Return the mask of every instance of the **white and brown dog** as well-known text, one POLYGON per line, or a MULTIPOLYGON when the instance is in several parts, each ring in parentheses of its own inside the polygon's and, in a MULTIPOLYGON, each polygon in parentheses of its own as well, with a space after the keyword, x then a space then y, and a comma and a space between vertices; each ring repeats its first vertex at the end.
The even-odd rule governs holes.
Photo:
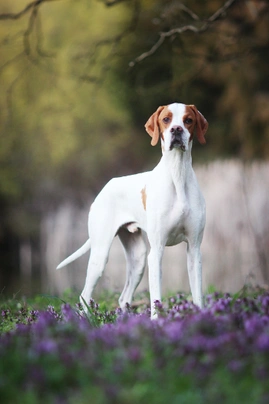
POLYGON ((161 289, 162 259, 165 246, 172 246, 185 241, 187 245, 187 263, 190 286, 194 303, 201 307, 203 303, 202 292, 202 268, 200 248, 205 224, 205 203, 197 182, 192 166, 191 150, 193 137, 195 132, 199 142, 203 144, 205 140, 204 136, 208 127, 207 121, 194 105, 175 103, 167 106, 162 106, 150 117, 145 126, 147 132, 152 138, 151 145, 157 145, 160 136, 163 155, 159 163, 152 171, 113 179, 109 181, 96 198, 91 207, 88 220, 89 238, 82 247, 58 265, 58 269, 75 260, 87 251, 91 250, 85 285, 81 295, 83 301, 89 302, 93 290, 107 263, 110 248, 114 237, 118 235, 124 248, 127 262, 127 279, 122 293, 119 299, 120 307, 124 309, 127 303, 131 304, 134 292, 138 285, 145 270, 147 254, 147 239, 150 247, 148 258, 151 313, 152 319, 156 316, 154 302, 161 299, 161 289))

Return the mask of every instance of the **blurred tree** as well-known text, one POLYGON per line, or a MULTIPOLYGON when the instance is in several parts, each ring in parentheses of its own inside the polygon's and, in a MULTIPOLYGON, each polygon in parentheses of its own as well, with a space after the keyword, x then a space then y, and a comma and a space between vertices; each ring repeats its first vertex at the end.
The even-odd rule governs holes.
MULTIPOLYGON (((196 104, 210 122, 207 147, 200 154, 200 145, 194 144, 195 160, 223 156, 238 156, 244 159, 269 157, 269 87, 268 74, 269 52, 269 6, 266 0, 207 0, 203 1, 133 0, 18 0, 11 2, 0 0, 0 136, 1 140, 0 159, 0 249, 13 252, 13 257, 18 256, 17 247, 22 239, 36 239, 40 214, 53 202, 69 196, 72 188, 78 198, 89 186, 95 193, 109 177, 152 166, 160 154, 159 148, 151 149, 142 125, 157 106, 175 100, 196 104)), ((10 267, 10 253, 1 261, 4 268, 10 267)))
POLYGON ((19 252, 21 243, 38 244, 40 214, 51 208, 51 204, 65 198, 69 188, 73 188, 78 192, 89 187, 98 188, 103 177, 108 175, 108 170, 115 165, 114 172, 120 169, 117 152, 122 147, 129 147, 129 155, 132 156, 130 133, 125 131, 125 127, 130 126, 128 112, 124 105, 123 84, 114 74, 113 67, 99 78, 97 76, 105 67, 101 60, 92 70, 80 55, 95 48, 95 42, 107 37, 107 31, 113 36, 122 31, 127 16, 124 7, 120 10, 107 10, 102 4, 83 1, 22 1, 8 2, 0 0, 0 87, 0 136, 1 140, 0 159, 0 199, 1 207, 0 220, 1 286, 6 285, 10 277, 5 274, 12 269, 12 279, 19 274, 19 252), (91 70, 92 78, 85 78, 87 70, 91 70))
POLYGON ((144 7, 146 11, 142 14, 125 59, 124 64, 131 60, 131 71, 127 78, 133 91, 129 97, 131 108, 136 118, 149 114, 153 107, 173 100, 181 100, 188 103, 196 103, 209 120, 210 128, 206 153, 212 156, 237 156, 244 159, 255 158, 264 158, 269 156, 268 138, 269 134, 269 87, 268 74, 269 52, 269 3, 261 0, 243 1, 210 1, 199 2, 192 0, 185 2, 161 0, 147 3, 148 8, 144 7))

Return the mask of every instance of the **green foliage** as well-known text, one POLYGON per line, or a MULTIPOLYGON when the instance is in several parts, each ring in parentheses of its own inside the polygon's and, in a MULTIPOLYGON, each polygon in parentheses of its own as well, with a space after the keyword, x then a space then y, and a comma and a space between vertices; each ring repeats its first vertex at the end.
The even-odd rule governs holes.
MULTIPOLYGON (((106 38, 107 32, 104 27, 109 26, 109 35, 114 36, 121 30, 125 14, 124 9, 107 11, 101 3, 66 2, 44 3, 40 9, 39 17, 35 23, 35 29, 30 36, 28 53, 25 52, 22 33, 28 20, 26 16, 16 21, 5 21, 0 27, 0 35, 4 40, 0 48, 2 64, 0 75, 1 92, 0 99, 2 113, 1 148, 1 167, 5 167, 0 175, 1 194, 9 198, 13 195, 19 198, 25 191, 26 186, 33 192, 38 186, 39 180, 57 180, 64 172, 72 170, 79 175, 83 171, 87 179, 99 174, 100 155, 103 161, 101 168, 110 162, 116 150, 126 139, 126 134, 123 130, 128 120, 128 114, 119 97, 122 91, 120 80, 116 86, 113 71, 105 73, 101 87, 96 76, 102 69, 102 61, 91 69, 89 58, 94 49, 96 42, 106 38), (92 83, 83 81, 89 70, 91 70, 92 83), (37 35, 42 28, 42 41, 37 35), (116 87, 118 95, 114 95, 116 87), (4 45, 5 42, 14 46, 4 45)), ((23 1, 7 5, 3 0, 0 4, 0 13, 4 6, 6 12, 16 12, 28 2, 23 1)))
POLYGON ((36 319, 37 310, 45 310, 49 306, 53 307, 56 312, 60 312, 61 306, 67 302, 73 305, 77 302, 78 298, 77 294, 70 290, 66 290, 61 298, 44 294, 40 295, 36 295, 35 297, 26 299, 25 297, 20 298, 16 297, 10 298, 5 298, 3 294, 0 298, 0 308, 2 315, 0 325, 0 334, 11 330, 15 328, 17 324, 26 324, 30 323, 36 319))

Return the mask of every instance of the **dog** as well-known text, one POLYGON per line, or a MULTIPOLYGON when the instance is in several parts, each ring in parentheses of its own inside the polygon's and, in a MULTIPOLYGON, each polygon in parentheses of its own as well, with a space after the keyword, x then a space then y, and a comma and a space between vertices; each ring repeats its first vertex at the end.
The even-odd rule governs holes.
POLYGON ((151 137, 151 145, 155 146, 161 140, 162 156, 160 162, 152 171, 126 176, 111 179, 100 192, 91 206, 88 219, 89 238, 83 246, 57 266, 57 270, 73 261, 89 250, 90 254, 85 285, 80 298, 82 303, 89 302, 93 290, 107 263, 110 248, 115 235, 119 237, 124 248, 126 259, 126 283, 119 299, 119 304, 122 309, 126 309, 126 303, 131 304, 134 292, 140 282, 146 266, 148 255, 149 285, 151 308, 151 317, 156 319, 155 301, 161 301, 162 258, 165 246, 177 245, 183 241, 187 243, 187 264, 190 287, 194 304, 203 307, 202 284, 202 265, 200 249, 205 223, 205 202, 192 167, 191 150, 195 133, 200 144, 206 143, 205 134, 208 128, 208 122, 194 105, 187 105, 180 103, 174 103, 166 106, 160 106, 152 115, 145 124, 145 129, 151 137), (148 254, 148 244, 151 249, 148 254))

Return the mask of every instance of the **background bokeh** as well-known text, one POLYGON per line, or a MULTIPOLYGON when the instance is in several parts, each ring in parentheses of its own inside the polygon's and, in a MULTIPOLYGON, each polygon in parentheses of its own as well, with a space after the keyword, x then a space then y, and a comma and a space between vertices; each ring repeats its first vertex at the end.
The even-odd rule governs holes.
MULTIPOLYGON (((195 104, 210 123, 206 147, 194 143, 193 158, 207 203, 207 227, 203 246, 205 281, 205 288, 212 284, 217 288, 236 290, 251 280, 260 284, 268 284, 269 246, 269 164, 269 6, 266 0, 207 0, 203 1, 129 0, 47 0, 32 2, 25 0, 8 1, 0 0, 0 265, 0 293, 62 292, 65 287, 82 287, 85 276, 86 257, 69 268, 56 273, 55 265, 79 246, 87 236, 87 211, 95 195, 110 178, 153 168, 160 158, 160 147, 152 148, 143 125, 159 105, 176 101, 195 104), (167 34, 160 46, 154 47, 162 37, 163 33, 167 34)), ((165 275, 166 289, 187 288, 183 246, 167 254, 165 275)), ((115 248, 102 287, 120 289, 124 270, 124 256, 115 248)))

